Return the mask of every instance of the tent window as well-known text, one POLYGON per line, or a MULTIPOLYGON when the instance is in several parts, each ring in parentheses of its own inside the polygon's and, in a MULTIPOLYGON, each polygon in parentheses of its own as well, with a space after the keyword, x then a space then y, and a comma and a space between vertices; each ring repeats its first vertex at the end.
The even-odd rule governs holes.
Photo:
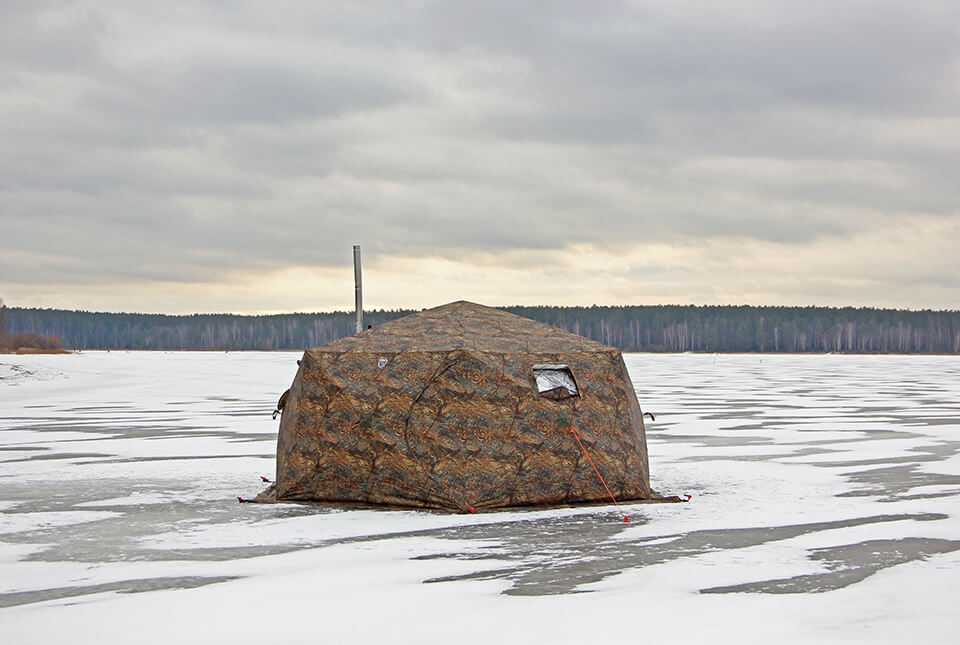
POLYGON ((541 364, 533 366, 539 396, 555 400, 561 400, 580 395, 572 373, 566 364, 541 364))

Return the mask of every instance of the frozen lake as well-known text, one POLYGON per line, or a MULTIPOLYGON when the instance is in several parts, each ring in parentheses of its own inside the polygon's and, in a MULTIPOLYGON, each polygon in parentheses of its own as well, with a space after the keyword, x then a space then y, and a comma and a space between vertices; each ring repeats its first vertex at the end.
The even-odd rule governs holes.
POLYGON ((253 497, 264 488, 259 475, 273 476, 277 426, 270 413, 295 374, 298 353, 85 353, 72 355, 0 356, 0 643, 543 643, 628 641, 778 643, 884 642, 955 643, 960 622, 954 610, 960 589, 960 357, 927 356, 626 355, 641 406, 657 416, 647 425, 652 484, 662 494, 692 494, 690 504, 624 506, 630 524, 606 507, 462 515, 236 503, 236 496, 253 497))

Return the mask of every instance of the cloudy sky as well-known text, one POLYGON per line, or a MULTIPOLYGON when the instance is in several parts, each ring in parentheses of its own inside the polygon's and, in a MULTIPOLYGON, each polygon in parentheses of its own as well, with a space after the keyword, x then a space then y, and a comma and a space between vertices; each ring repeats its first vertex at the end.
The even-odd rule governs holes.
POLYGON ((0 295, 9 305, 175 313, 317 311, 353 307, 352 244, 363 248, 367 308, 426 307, 461 298, 489 304, 761 304, 960 308, 960 3, 948 1, 581 1, 519 2, 515 0, 339 2, 235 1, 180 2, 3 0, 0 4, 0 295))

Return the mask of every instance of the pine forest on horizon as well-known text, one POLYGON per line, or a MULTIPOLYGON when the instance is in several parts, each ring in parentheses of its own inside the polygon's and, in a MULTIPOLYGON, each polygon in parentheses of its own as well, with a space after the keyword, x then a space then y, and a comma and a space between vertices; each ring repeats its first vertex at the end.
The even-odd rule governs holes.
MULTIPOLYGON (((865 308, 654 305, 609 307, 512 306, 499 309, 556 326, 628 352, 771 352, 794 353, 846 352, 859 353, 960 353, 960 311, 915 311, 865 308)), ((65 347, 76 349, 182 350, 299 350, 323 344, 353 333, 353 312, 305 313, 266 315, 201 314, 183 315, 108 313, 13 307, 5 309, 6 332, 59 337, 65 347)), ((364 323, 376 326, 411 313, 415 310, 365 311, 364 323)))

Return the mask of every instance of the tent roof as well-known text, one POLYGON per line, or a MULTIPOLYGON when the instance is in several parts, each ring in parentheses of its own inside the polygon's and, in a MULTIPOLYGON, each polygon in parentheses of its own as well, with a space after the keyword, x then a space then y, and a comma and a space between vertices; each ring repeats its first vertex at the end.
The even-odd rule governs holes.
POLYGON ((616 351, 612 348, 554 327, 492 308, 465 301, 458 301, 400 318, 354 335, 336 340, 317 348, 322 351, 351 352, 446 351, 462 349, 490 352, 510 352, 543 353, 579 351, 616 351))

